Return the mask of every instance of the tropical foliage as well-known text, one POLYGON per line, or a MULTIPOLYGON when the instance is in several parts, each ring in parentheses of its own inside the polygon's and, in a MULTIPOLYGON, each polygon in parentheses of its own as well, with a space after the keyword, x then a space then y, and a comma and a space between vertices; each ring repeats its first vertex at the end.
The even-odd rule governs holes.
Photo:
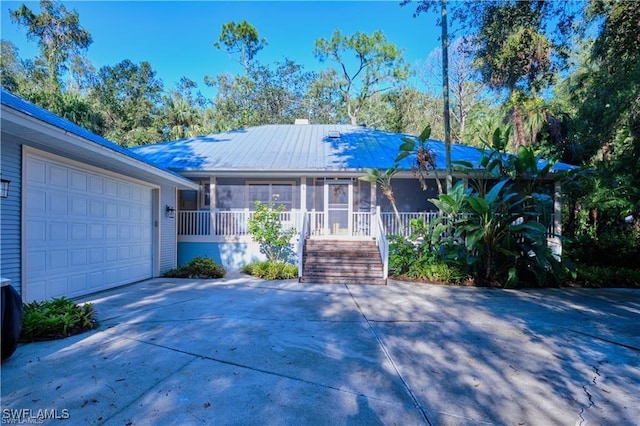
POLYGON ((77 304, 70 300, 63 297, 44 301, 34 301, 23 305, 22 328, 20 340, 26 342, 49 340, 63 338, 93 329, 97 326, 94 309, 92 303, 77 304))

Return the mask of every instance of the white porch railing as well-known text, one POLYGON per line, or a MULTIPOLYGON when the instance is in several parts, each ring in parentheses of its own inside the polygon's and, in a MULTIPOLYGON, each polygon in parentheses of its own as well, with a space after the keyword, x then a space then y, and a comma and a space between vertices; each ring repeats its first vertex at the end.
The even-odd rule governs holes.
MULTIPOLYGON (((255 212, 247 210, 237 211, 177 211, 177 231, 179 237, 208 237, 213 236, 228 237, 249 236, 248 227, 248 222, 255 212)), ((386 235, 400 235, 409 236, 414 231, 411 226, 411 219, 422 219, 429 224, 439 216, 440 212, 400 212, 400 224, 394 213, 384 212, 380 213, 376 219, 374 214, 367 212, 353 212, 351 218, 352 236, 377 237, 377 220, 379 220, 386 235)), ((330 232, 325 227, 325 213, 316 211, 303 212, 294 210, 280 213, 280 219, 285 227, 292 227, 301 232, 303 225, 303 217, 306 221, 305 228, 308 236, 326 235, 330 232)), ((554 237, 553 223, 547 231, 548 238, 554 237)))
POLYGON ((437 212, 400 212, 399 214, 401 221, 399 224, 394 212, 385 212, 381 213, 381 219, 385 230, 388 235, 401 235, 408 236, 412 234, 413 230, 411 226, 411 219, 423 219, 426 223, 430 223, 438 217, 441 213, 437 212))
MULTIPOLYGON (((237 211, 179 211, 177 215, 177 232, 179 236, 243 236, 250 235, 248 228, 249 219, 256 213, 254 211, 244 210, 237 211)), ((302 218, 300 212, 296 211, 280 212, 280 219, 284 227, 292 227, 298 230, 302 218)))

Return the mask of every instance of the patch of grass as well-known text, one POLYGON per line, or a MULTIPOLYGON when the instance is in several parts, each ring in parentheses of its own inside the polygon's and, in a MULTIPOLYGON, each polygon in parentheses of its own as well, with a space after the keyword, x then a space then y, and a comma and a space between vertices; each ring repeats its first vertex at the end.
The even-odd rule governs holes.
POLYGON ((210 258, 205 256, 200 256, 192 258, 192 260, 185 264, 176 268, 163 273, 163 277, 178 278, 212 279, 218 278, 222 278, 226 273, 225 269, 210 258))
POLYGON ((81 333, 97 327, 97 323, 95 319, 95 312, 91 303, 80 305, 76 304, 72 301, 63 297, 45 301, 28 303, 23 305, 23 315, 22 330, 20 340, 22 342, 27 342, 58 339, 81 333))
POLYGON ((268 261, 264 261, 262 262, 256 262, 246 265, 242 268, 242 272, 262 279, 271 280, 292 279, 298 277, 298 266, 291 264, 282 262, 268 261))

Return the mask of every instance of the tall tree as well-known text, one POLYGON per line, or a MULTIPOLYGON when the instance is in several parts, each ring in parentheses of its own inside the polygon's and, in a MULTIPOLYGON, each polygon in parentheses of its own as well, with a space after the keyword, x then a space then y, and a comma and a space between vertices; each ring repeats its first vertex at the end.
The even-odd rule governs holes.
POLYGON ((0 40, 0 82, 2 87, 12 92, 17 92, 20 85, 24 83, 26 75, 26 69, 19 56, 18 49, 12 42, 5 40, 0 40))
POLYGON ((97 104, 104 116, 105 126, 103 133, 107 138, 125 146, 133 146, 152 142, 160 140, 162 136, 161 127, 156 121, 164 84, 157 77, 150 64, 146 62, 136 64, 129 60, 125 60, 114 66, 104 66, 97 72, 97 83, 94 87, 90 96, 97 104))
POLYGON ((321 62, 328 60, 336 62, 340 70, 335 75, 340 77, 335 83, 341 92, 348 116, 352 125, 357 125, 360 112, 367 100, 378 93, 389 89, 408 77, 408 68, 404 63, 402 53, 395 44, 389 42, 381 31, 376 31, 370 35, 358 32, 350 36, 343 35, 340 30, 336 30, 330 39, 321 38, 316 40, 314 54, 321 62), (346 58, 350 53, 355 57, 355 61, 351 58, 346 58))
POLYGON ((571 104, 577 105, 574 122, 575 139, 579 141, 585 158, 590 166, 597 170, 586 183, 582 196, 576 199, 572 211, 576 240, 585 242, 582 246, 587 261, 598 264, 606 260, 615 265, 637 267, 637 262, 632 261, 624 263, 626 259, 637 259, 640 255, 640 143, 640 34, 638 27, 640 20, 640 11, 633 2, 606 0, 591 0, 588 4, 587 16, 596 27, 597 35, 585 61, 570 78, 567 85, 571 91, 571 104))
POLYGON ((49 91, 60 92, 60 79, 62 74, 69 69, 70 63, 74 57, 85 52, 92 42, 91 34, 80 25, 78 12, 69 12, 64 5, 47 0, 40 0, 41 13, 37 14, 24 4, 17 9, 10 11, 13 21, 26 28, 28 39, 37 41, 41 54, 47 66, 47 82, 49 91))
MULTIPOLYGON (((443 122, 445 145, 446 167, 446 180, 447 190, 452 187, 452 172, 451 149, 450 104, 449 77, 449 55, 448 12, 446 0, 439 0, 438 4, 439 6, 440 17, 439 24, 441 28, 442 75, 443 111, 443 122)), ((435 1, 431 0, 423 0, 417 7, 414 17, 421 13, 438 7, 435 1)), ((411 2, 411 0, 404 0, 399 4, 405 5, 411 2)))
POLYGON ((305 95, 305 109, 311 122, 326 124, 341 123, 347 115, 346 110, 342 104, 342 95, 339 89, 335 84, 337 77, 337 70, 331 68, 314 73, 313 77, 309 82, 305 95))
POLYGON ((162 126, 163 138, 169 140, 173 140, 205 134, 214 132, 213 120, 210 119, 210 114, 207 108, 208 103, 200 91, 197 90, 197 84, 186 77, 182 77, 174 89, 170 89, 167 94, 163 95, 163 105, 159 114, 159 119, 162 126))
POLYGON ((488 7, 482 19, 482 26, 476 40, 478 45, 477 64, 484 79, 492 89, 507 90, 511 112, 511 119, 514 126, 515 148, 527 144, 523 115, 523 103, 527 94, 536 93, 550 84, 556 71, 552 61, 552 43, 542 32, 542 6, 544 2, 516 2, 488 7))
MULTIPOLYGON (((467 143, 463 138, 470 113, 476 106, 481 104, 483 93, 487 90, 487 86, 481 82, 479 74, 473 65, 473 46, 469 38, 459 37, 449 44, 449 64, 448 71, 450 84, 449 85, 451 98, 452 140, 458 142, 467 143)), ((416 66, 416 75, 431 92, 436 93, 441 90, 441 85, 436 88, 434 81, 440 81, 442 73, 442 49, 438 48, 433 51, 425 61, 420 61, 416 66)), ((432 126, 437 133, 437 127, 432 126)))
POLYGON ((314 78, 314 74, 304 71, 302 66, 288 59, 275 64, 275 69, 256 62, 249 69, 248 75, 237 76, 226 74, 218 76, 215 82, 218 92, 214 102, 214 108, 216 120, 216 127, 220 130, 228 130, 248 126, 282 123, 293 123, 296 118, 307 117, 309 113, 309 84, 314 78))
POLYGON ((223 24, 221 32, 218 41, 213 44, 218 49, 225 49, 232 58, 241 65, 247 74, 248 74, 251 63, 259 51, 263 49, 268 43, 265 38, 260 38, 257 30, 253 25, 246 21, 239 22, 241 23, 230 22, 223 24))

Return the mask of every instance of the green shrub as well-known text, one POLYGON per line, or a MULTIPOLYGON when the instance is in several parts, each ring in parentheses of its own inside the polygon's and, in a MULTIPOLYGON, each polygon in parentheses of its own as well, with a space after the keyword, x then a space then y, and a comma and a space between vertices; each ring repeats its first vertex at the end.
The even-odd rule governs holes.
POLYGON ((407 273, 416 258, 416 246, 411 242, 399 235, 389 235, 389 271, 394 275, 399 276, 407 273))
POLYGON ((414 279, 435 282, 451 284, 459 284, 464 281, 467 277, 463 271, 456 267, 435 259, 432 260, 413 264, 407 273, 407 277, 414 279))
POLYGON ((287 262, 295 257, 295 253, 291 244, 291 239, 296 233, 295 228, 285 228, 280 219, 281 213, 285 211, 285 205, 280 205, 276 207, 256 201, 255 204, 255 213, 249 218, 248 225, 248 229, 252 236, 253 240, 259 243, 261 253, 265 255, 268 261, 277 262, 287 262))
POLYGON ((169 271, 165 272, 162 276, 173 278, 184 278, 209 279, 222 278, 226 273, 223 267, 219 265, 211 258, 204 256, 193 257, 193 259, 185 264, 169 271))
POLYGON ((28 303, 23 305, 23 316, 22 329, 20 341, 26 342, 56 339, 78 334, 97 327, 93 305, 89 303, 81 305, 78 305, 63 297, 45 301, 28 303))
POLYGON ((579 265, 577 268, 577 275, 576 280, 578 283, 587 287, 640 287, 640 271, 632 269, 626 268, 606 266, 595 266, 579 265))
POLYGON ((282 262, 265 261, 261 262, 257 262, 246 265, 242 268, 242 272, 263 279, 269 280, 292 279, 298 277, 298 266, 291 264, 282 262))

